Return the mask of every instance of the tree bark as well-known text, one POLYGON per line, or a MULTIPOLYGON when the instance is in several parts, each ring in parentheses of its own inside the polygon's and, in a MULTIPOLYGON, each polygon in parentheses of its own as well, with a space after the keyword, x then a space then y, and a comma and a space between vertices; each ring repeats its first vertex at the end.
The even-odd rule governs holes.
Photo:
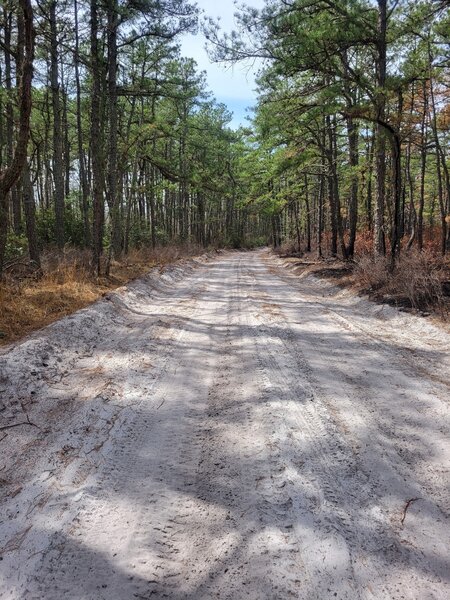
POLYGON ((358 216, 358 176, 356 171, 359 164, 358 146, 359 136, 358 129, 352 117, 347 117, 347 127, 349 154, 349 165, 352 170, 351 177, 351 183, 349 205, 349 240, 347 250, 348 257, 353 257, 355 248, 356 235, 358 216))
POLYGON ((89 195, 88 182, 86 172, 84 151, 83 144, 81 94, 79 46, 78 15, 78 0, 74 0, 75 37, 75 45, 74 62, 75 72, 76 94, 76 105, 77 109, 76 113, 77 139, 78 163, 81 194, 81 206, 84 230, 84 242, 87 247, 91 244, 91 233, 89 217, 88 196, 89 195))
POLYGON ((28 243, 28 249, 30 260, 34 262, 39 271, 41 268, 40 254, 36 226, 36 211, 33 187, 31 180, 28 162, 26 161, 22 174, 22 179, 23 201, 26 227, 26 231, 28 243))
POLYGON ((306 174, 304 178, 305 186, 305 198, 306 220, 306 251, 311 253, 311 216, 310 211, 309 192, 308 177, 306 174))
MULTIPOLYGON (((6 142, 7 164, 10 165, 13 157, 14 143, 14 117, 13 94, 11 56, 12 38, 13 14, 11 10, 4 7, 4 22, 5 36, 4 34, 5 48, 4 56, 5 62, 5 77, 6 99, 6 142)), ((15 184, 11 190, 10 194, 12 209, 12 224, 14 232, 19 236, 21 232, 21 212, 20 197, 15 184)), ((18 27, 17 53, 18 57, 23 55, 23 27, 18 27)), ((16 71, 16 86, 19 87, 20 83, 20 66, 16 71)))
POLYGON ((24 33, 23 55, 17 57, 18 67, 20 74, 19 101, 19 126, 16 145, 12 161, 4 171, 0 173, 0 278, 3 273, 8 223, 8 194, 14 184, 18 181, 27 158, 27 150, 30 128, 30 119, 32 103, 31 95, 33 71, 34 44, 33 10, 30 0, 19 0, 18 22, 24 33))
POLYGON ((417 236, 418 246, 421 251, 423 248, 423 217, 425 201, 425 177, 426 173, 427 151, 428 128, 427 124, 428 102, 428 95, 426 82, 424 82, 422 90, 423 90, 423 109, 421 127, 421 165, 420 186, 419 203, 417 219, 417 236))
POLYGON ((378 0, 378 28, 376 74, 377 86, 378 90, 377 95, 376 108, 377 116, 375 154, 376 163, 375 167, 376 175, 376 198, 374 214, 374 227, 373 231, 374 239, 374 251, 376 256, 385 255, 384 220, 385 198, 386 158, 386 150, 385 131, 380 122, 385 120, 385 113, 386 53, 387 49, 386 42, 387 20, 387 0, 378 0))
POLYGON ((441 149, 437 126, 437 119, 435 97, 432 75, 432 59, 430 43, 428 48, 430 77, 430 98, 431 120, 431 124, 435 147, 437 171, 438 197, 441 221, 441 251, 444 256, 446 253, 447 231, 446 211, 445 207, 442 170, 443 170, 441 149))
POLYGON ((336 119, 334 118, 332 124, 329 117, 327 117, 327 125, 329 141, 329 146, 327 154, 329 166, 329 195, 332 230, 331 253, 337 256, 337 248, 338 240, 340 246, 343 260, 347 259, 347 251, 344 238, 339 190, 339 181, 337 171, 337 150, 336 127, 336 119))
POLYGON ((118 114, 117 89, 117 47, 118 11, 118 4, 117 0, 108 0, 107 5, 107 36, 108 58, 108 98, 109 120, 108 157, 108 193, 107 198, 111 216, 111 234, 110 257, 113 256, 116 260, 120 257, 122 250, 122 233, 120 213, 120 204, 117 192, 118 174, 117 147, 118 114))
POLYGON ((103 250, 104 199, 103 194, 103 155, 101 125, 101 107, 100 103, 101 87, 101 60, 99 55, 98 32, 98 0, 90 0, 90 47, 91 61, 92 95, 91 99, 90 148, 92 160, 92 184, 93 206, 92 265, 94 273, 99 276, 101 272, 101 257, 103 250))
POLYGON ((53 127, 53 158, 52 162, 54 186, 55 228, 55 234, 57 247, 62 250, 64 246, 64 198, 63 155, 60 90, 59 79, 59 65, 56 15, 56 0, 51 0, 49 9, 51 44, 51 53, 50 74, 52 97, 53 127))

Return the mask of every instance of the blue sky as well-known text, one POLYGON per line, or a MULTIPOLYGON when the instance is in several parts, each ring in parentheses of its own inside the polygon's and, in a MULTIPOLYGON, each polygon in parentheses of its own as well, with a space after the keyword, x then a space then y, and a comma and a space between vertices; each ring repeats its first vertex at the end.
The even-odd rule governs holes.
POLYGON ((254 105, 255 95, 250 91, 248 96, 244 98, 238 98, 226 96, 219 97, 218 94, 214 94, 217 100, 225 104, 234 116, 230 126, 235 129, 241 125, 249 125, 247 118, 253 116, 249 108, 254 105))
MULTIPOLYGON (((206 71, 209 88, 218 101, 224 103, 235 115, 230 125, 235 128, 242 124, 246 124, 246 108, 254 105, 256 95, 254 90, 255 86, 255 69, 247 65, 238 64, 232 67, 229 65, 211 64, 205 49, 205 39, 200 32, 197 36, 187 35, 181 40, 181 49, 184 56, 193 58, 197 63, 200 70, 206 71)), ((235 27, 234 15, 236 8, 233 0, 196 0, 199 9, 204 11, 205 15, 216 18, 220 16, 221 30, 229 32, 235 27)), ((245 0, 247 5, 260 8, 264 5, 264 0, 245 0)))

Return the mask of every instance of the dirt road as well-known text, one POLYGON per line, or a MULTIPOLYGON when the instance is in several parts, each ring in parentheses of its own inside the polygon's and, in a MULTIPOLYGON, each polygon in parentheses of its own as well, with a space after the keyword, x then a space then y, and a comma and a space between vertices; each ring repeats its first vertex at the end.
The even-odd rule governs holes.
POLYGON ((425 599, 450 597, 449 476, 449 338, 424 320, 355 297, 311 276, 299 278, 265 251, 230 253, 154 273, 0 354, 0 425, 26 423, 0 432, 1 465, 0 598, 32 600, 235 599, 425 599))

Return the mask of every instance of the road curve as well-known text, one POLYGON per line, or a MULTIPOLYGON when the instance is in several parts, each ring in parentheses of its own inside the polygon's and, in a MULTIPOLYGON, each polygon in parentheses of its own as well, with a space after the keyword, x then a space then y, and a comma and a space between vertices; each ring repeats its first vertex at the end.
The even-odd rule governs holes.
POLYGON ((311 276, 299 278, 266 251, 229 253, 151 275, 0 353, 1 425, 25 423, 0 431, 2 497, 0 508, 0 598, 10 600, 255 599, 425 599, 450 597, 449 471, 449 336, 422 320, 357 298, 311 276))

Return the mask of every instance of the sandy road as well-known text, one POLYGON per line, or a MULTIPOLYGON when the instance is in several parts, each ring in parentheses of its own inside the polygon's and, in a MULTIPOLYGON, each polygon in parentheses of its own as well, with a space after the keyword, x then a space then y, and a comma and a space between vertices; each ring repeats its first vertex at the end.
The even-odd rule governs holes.
POLYGON ((450 597, 449 390, 449 337, 422 320, 356 298, 312 277, 299 279, 265 252, 233 253, 151 275, 0 354, 1 423, 33 422, 0 432, 2 498, 0 533, 0 597, 5 599, 54 600, 210 599, 443 598, 450 597))

